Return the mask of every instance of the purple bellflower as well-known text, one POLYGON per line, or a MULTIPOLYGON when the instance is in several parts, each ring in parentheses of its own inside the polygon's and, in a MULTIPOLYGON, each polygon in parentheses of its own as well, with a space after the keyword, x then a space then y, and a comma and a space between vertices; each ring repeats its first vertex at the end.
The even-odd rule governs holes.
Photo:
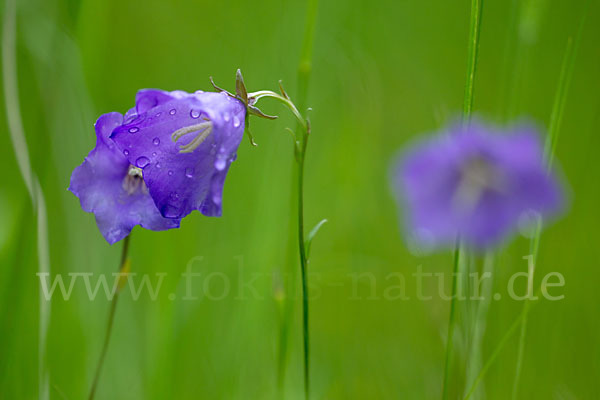
POLYGON ((97 140, 96 146, 88 155, 83 163, 72 172, 69 190, 79 198, 83 210, 95 214, 97 224, 104 238, 111 244, 115 243, 128 235, 134 226, 139 225, 145 228, 157 231, 179 227, 180 219, 163 218, 149 194, 140 169, 132 165, 109 137, 114 129, 123 124, 123 116, 119 113, 115 112, 103 115, 97 120, 95 127, 97 140))
MULTIPOLYGON (((95 214, 98 226, 106 240, 112 244, 128 235, 135 224, 154 231, 179 227, 180 220, 196 209, 206 216, 221 216, 223 186, 229 167, 234 160, 245 130, 254 146, 247 116, 252 115, 268 119, 277 118, 263 113, 254 105, 259 98, 274 95, 270 91, 247 92, 240 69, 236 75, 236 93, 232 94, 218 87, 211 81, 218 92, 202 92, 188 93, 181 91, 168 92, 155 89, 143 89, 137 93, 135 106, 124 115, 113 113, 102 115, 96 123, 97 143, 82 165, 73 171, 70 189, 79 199, 84 210, 95 214)), ((282 101, 290 102, 282 88, 282 101)))
POLYGON ((429 247, 448 247, 454 245, 458 237, 467 247, 477 250, 484 250, 496 245, 516 231, 524 215, 533 213, 545 219, 561 211, 564 201, 562 190, 554 174, 545 168, 542 148, 535 130, 524 126, 516 128, 509 132, 502 132, 475 122, 467 126, 455 125, 449 132, 417 144, 404 153, 395 168, 394 186, 405 207, 405 218, 409 235, 413 236, 419 244, 429 247))
POLYGON ((196 92, 192 94, 180 91, 168 92, 152 89, 140 90, 136 97, 136 106, 126 116, 124 123, 113 130, 111 138, 130 164, 140 169, 151 197, 162 215, 167 218, 183 218, 195 209, 207 216, 220 216, 222 212, 222 195, 224 183, 230 164, 235 160, 237 149, 243 137, 247 107, 239 100, 224 92, 196 92))

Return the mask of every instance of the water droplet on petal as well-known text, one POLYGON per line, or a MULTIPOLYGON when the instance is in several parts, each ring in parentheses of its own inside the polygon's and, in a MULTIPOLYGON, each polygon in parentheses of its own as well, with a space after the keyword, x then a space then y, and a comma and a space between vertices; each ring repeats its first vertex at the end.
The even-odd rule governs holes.
POLYGON ((155 152, 153 152, 152 155, 154 157, 156 157, 157 153, 155 152))
POLYGON ((185 176, 189 178, 192 178, 193 176, 194 169, 192 168, 186 168, 185 171, 185 176))
POLYGON ((219 193, 215 193, 212 198, 213 202, 218 205, 220 205, 222 200, 221 195, 219 193))
POLYGON ((160 163, 156 163, 156 168, 161 168, 161 164, 160 163))
POLYGON ((159 116, 160 118, 161 113, 159 112, 154 116, 158 118, 159 116))
POLYGON ((157 146, 160 144, 160 139, 157 137, 156 136, 153 140, 153 144, 157 146))
POLYGON ((138 168, 142 168, 146 167, 149 163, 150 162, 148 158, 144 156, 142 156, 136 159, 136 165, 138 168))
POLYGON ((216 160, 214 165, 217 170, 222 171, 226 166, 226 161, 223 157, 219 156, 218 156, 216 160))
POLYGON ((139 128, 137 127, 133 127, 129 129, 130 134, 131 133, 135 133, 139 131, 139 128))
POLYGON ((200 117, 200 112, 197 110, 191 110, 190 113, 191 118, 192 118, 196 119, 200 117))
POLYGON ((225 113, 223 117, 223 118, 225 122, 229 122, 231 117, 230 116, 228 113, 225 113))
POLYGON ((130 155, 129 154, 129 151, 127 150, 123 150, 123 154, 126 156, 130 155))
POLYGON ((172 176, 173 175, 173 171, 171 170, 169 170, 168 173, 169 176, 172 176))
POLYGON ((236 116, 234 116, 233 121, 233 125, 235 128, 239 127, 241 123, 239 118, 236 116))
POLYGON ((171 109, 169 112, 170 115, 175 115, 176 113, 176 109, 171 109))

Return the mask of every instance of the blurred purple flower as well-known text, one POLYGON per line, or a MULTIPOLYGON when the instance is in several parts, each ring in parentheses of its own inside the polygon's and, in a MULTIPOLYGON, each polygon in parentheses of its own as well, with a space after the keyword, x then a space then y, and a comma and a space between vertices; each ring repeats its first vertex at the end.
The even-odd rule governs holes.
POLYGON ((97 140, 96 146, 88 155, 82 164, 73 171, 71 178, 69 190, 79 198, 84 211, 94 213, 98 227, 106 240, 112 244, 122 239, 128 235, 134 226, 139 225, 147 229, 158 231, 179 227, 180 219, 170 219, 162 217, 149 194, 141 175, 141 170, 132 166, 124 155, 116 146, 109 137, 113 129, 123 124, 123 115, 114 112, 102 115, 97 121, 95 127, 97 140))
POLYGON ((537 215, 545 219, 561 211, 564 200, 561 186, 553 173, 546 170, 543 159, 543 152, 536 133, 533 129, 521 126, 509 132, 501 132, 477 123, 472 123, 467 127, 455 126, 447 133, 419 143, 408 150, 397 164, 394 185, 405 207, 405 215, 409 233, 422 247, 444 247, 453 245, 458 237, 468 247, 479 250, 487 249, 499 243, 517 230, 524 215, 537 215))
POLYGON ((141 169, 150 194, 161 214, 168 218, 183 218, 195 209, 207 216, 220 216, 224 182, 230 165, 235 160, 237 149, 243 137, 246 109, 242 102, 224 93, 198 92, 191 94, 180 91, 168 92, 151 89, 138 91, 135 108, 128 112, 123 125, 115 127, 111 137, 131 164, 141 169))

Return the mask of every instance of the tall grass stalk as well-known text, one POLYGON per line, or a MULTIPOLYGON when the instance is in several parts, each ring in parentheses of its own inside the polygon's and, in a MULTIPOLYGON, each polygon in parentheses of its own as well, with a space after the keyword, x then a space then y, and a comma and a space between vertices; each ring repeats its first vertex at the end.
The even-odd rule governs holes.
MULTIPOLYGON (((467 72, 464 95, 462 116, 463 124, 468 124, 470 120, 473 105, 474 93, 474 82, 477 64, 483 0, 471 0, 471 7, 467 68, 467 72)), ((455 327, 455 322, 457 289, 457 279, 461 249, 460 240, 458 240, 455 249, 450 310, 445 361, 444 376, 442 390, 442 399, 447 400, 449 391, 448 387, 449 383, 451 369, 453 348, 453 339, 455 327)))
POLYGON ((456 305, 457 287, 460 257, 460 244, 458 240, 454 253, 452 289, 449 319, 447 338, 446 349, 444 376, 442 391, 442 399, 444 400, 448 399, 448 391, 453 349, 453 342, 456 320, 455 316, 456 312, 456 305))
MULTIPOLYGON (((44 195, 38 179, 30 165, 30 159, 23 126, 19 100, 16 51, 17 9, 16 0, 6 0, 2 33, 2 73, 8 128, 19 169, 29 194, 36 216, 37 229, 36 233, 37 239, 38 273, 49 276, 50 272, 50 261, 48 239, 47 210, 44 195)), ((50 303, 44 299, 40 284, 39 301, 38 332, 38 399, 43 400, 49 399, 49 374, 47 366, 46 343, 50 319, 50 303)))
MULTIPOLYGON (((526 311, 522 310, 520 314, 510 326, 494 349, 486 362, 481 369, 479 373, 467 391, 465 396, 464 396, 463 400, 469 400, 474 393, 477 388, 479 384, 483 379, 485 375, 500 353, 508 341, 516 331, 519 326, 522 322, 526 311)), ((535 296, 537 297, 540 291, 539 288, 535 296)))
POLYGON ((467 389, 473 384, 482 366, 482 352, 483 338, 485 333, 487 322, 487 315, 491 300, 493 284, 493 275, 495 260, 495 254, 488 253, 484 256, 481 279, 481 293, 479 293, 479 288, 477 288, 479 299, 476 306, 473 311, 474 315, 472 339, 469 347, 468 345, 469 352, 466 370, 466 382, 465 395, 467 389))
MULTIPOLYGON (((565 53, 562 63, 556 92, 551 113, 548 134, 546 138, 544 149, 544 155, 549 172, 553 163, 568 92, 573 74, 577 51, 581 38, 589 8, 591 2, 588 1, 579 25, 575 41, 569 36, 565 53)), ((521 324, 515 373, 512 391, 512 400, 518 399, 518 391, 523 362, 527 329, 527 323, 530 306, 530 301, 526 299, 523 308, 523 316, 521 324)), ((533 261, 534 269, 537 263, 537 259, 541 234, 542 221, 539 221, 535 234, 530 243, 530 251, 533 261)))

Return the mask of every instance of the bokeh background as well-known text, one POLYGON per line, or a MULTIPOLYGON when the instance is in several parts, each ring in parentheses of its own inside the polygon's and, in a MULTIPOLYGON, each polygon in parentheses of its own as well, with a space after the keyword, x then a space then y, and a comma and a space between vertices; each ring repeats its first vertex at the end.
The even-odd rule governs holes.
MULTIPOLYGON (((95 144, 93 122, 102 113, 129 109, 139 88, 210 90, 209 75, 228 90, 234 87, 235 70, 241 67, 249 90, 276 89, 279 78, 294 97, 307 8, 304 1, 16 0, 16 38, 6 38, 6 0, 2 1, 3 91, 0 121, 0 399, 37 399, 40 370, 49 377, 50 399, 85 399, 102 344, 109 303, 101 296, 91 302, 80 283, 69 300, 52 299, 46 343, 40 350, 40 311, 37 218, 17 163, 8 128, 6 106, 19 101, 31 166, 46 200, 50 268, 52 275, 76 272, 111 273, 117 270, 121 244, 109 246, 99 234, 92 215, 84 213, 68 188, 70 174, 95 144), (19 99, 6 97, 8 80, 17 84, 19 99), (4 44, 16 39, 15 59, 4 44), (15 60, 17 82, 5 67, 15 60)), ((452 254, 423 255, 408 251, 389 183, 390 164, 397 151, 419 135, 439 129, 460 114, 465 79, 470 2, 438 0, 321 1, 318 10, 308 102, 313 129, 306 162, 306 221, 309 228, 325 217, 329 220, 313 242, 310 267, 314 296, 310 303, 312 399, 432 399, 440 396, 449 303, 438 298, 419 302, 411 275, 420 265, 425 272, 451 273, 452 254), (408 300, 386 300, 383 295, 393 271, 406 275, 408 300), (352 274, 370 273, 375 285, 367 277, 355 286, 352 274)), ((298 284, 295 242, 290 245, 292 145, 285 127, 295 125, 284 109, 266 100, 262 109, 283 117, 276 121, 252 120, 258 148, 244 140, 225 186, 223 218, 211 219, 194 212, 178 230, 156 233, 135 228, 131 242, 131 271, 141 274, 167 273, 156 302, 143 295, 135 302, 127 289, 120 300, 111 343, 96 399, 302 399, 301 341, 298 284), (184 301, 185 285, 179 276, 191 260, 195 273, 221 272, 230 278, 231 294, 219 301, 184 301), (280 334, 286 303, 293 311, 284 378, 280 376, 280 334), (255 273, 257 294, 236 300, 240 270, 245 282, 255 273)), ((501 124, 525 117, 547 128, 568 38, 575 37, 583 15, 587 15, 567 96, 556 156, 572 193, 569 213, 543 233, 536 277, 558 270, 565 276, 564 301, 538 301, 530 312, 519 392, 520 399, 600 399, 600 278, 598 245, 600 82, 600 2, 549 0, 485 0, 473 110, 480 116, 501 124)), ((483 380, 477 398, 510 399, 515 372, 518 334, 511 337, 483 380)), ((521 311, 522 302, 504 299, 491 302, 480 355, 484 362, 521 311)), ((528 239, 517 238, 498 252, 493 291, 504 293, 510 274, 527 269, 528 239)), ((461 398, 467 380, 465 335, 459 330, 450 397, 461 398)), ((209 289, 220 294, 224 285, 215 277, 209 289)), ((197 278, 193 294, 200 295, 203 279, 197 278)), ((424 290, 436 294, 434 280, 424 290)))

